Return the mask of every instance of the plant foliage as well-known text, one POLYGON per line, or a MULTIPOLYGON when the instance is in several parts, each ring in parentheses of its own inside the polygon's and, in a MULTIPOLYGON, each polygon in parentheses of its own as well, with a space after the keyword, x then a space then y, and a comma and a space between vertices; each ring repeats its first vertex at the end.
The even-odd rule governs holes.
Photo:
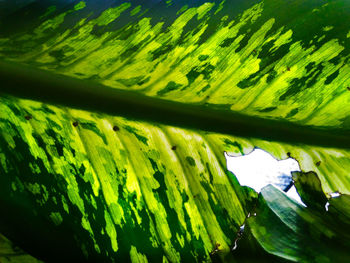
POLYGON ((326 1, 234 0, 212 1, 67 1, 52 0, 48 1, 22 1, 18 7, 7 1, 0 3, 2 10, 0 44, 1 75, 4 80, 0 102, 0 209, 7 212, 0 216, 0 232, 29 253, 44 261, 139 262, 248 262, 257 261, 348 262, 349 195, 350 191, 349 175, 350 161, 349 143, 346 139, 349 133, 349 72, 350 2, 343 0, 326 1), (224 152, 240 155, 250 152, 255 146, 264 149, 279 159, 296 158, 304 172, 293 175, 297 188, 308 208, 301 207, 272 186, 265 187, 259 195, 251 189, 239 185, 234 175, 227 171, 224 152), (132 94, 138 94, 133 108, 122 102, 121 94, 134 98, 132 94), (211 119, 210 125, 200 126, 192 116, 211 119), (159 110, 152 117, 141 118, 150 108, 159 110), (256 122, 254 131, 249 130, 249 122, 256 122), (341 192, 339 197, 332 198, 328 193, 341 192), (247 227, 242 237, 240 230, 243 223, 247 227), (12 68, 18 69, 18 81, 14 76, 12 68), (32 68, 31 74, 22 72, 28 66, 32 68), (172 111, 171 120, 163 113, 172 111))

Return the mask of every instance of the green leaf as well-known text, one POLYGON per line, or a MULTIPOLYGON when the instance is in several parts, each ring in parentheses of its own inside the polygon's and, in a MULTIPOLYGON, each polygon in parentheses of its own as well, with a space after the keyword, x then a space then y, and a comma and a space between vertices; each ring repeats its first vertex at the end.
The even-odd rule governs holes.
POLYGON ((315 172, 294 172, 292 173, 295 186, 302 200, 308 207, 313 208, 320 210, 325 210, 325 206, 327 202, 327 198, 322 189, 321 182, 315 172))
MULTIPOLYGON (((308 260, 325 261, 329 258, 346 259, 346 236, 328 219, 323 219, 285 198, 283 194, 269 188, 260 196, 257 217, 248 221, 253 237, 248 234, 250 242, 242 243, 244 253, 231 252, 239 230, 256 203, 256 193, 239 186, 234 175, 226 171, 224 151, 238 155, 249 153, 255 146, 265 150, 281 160, 291 156, 299 161, 302 171, 316 171, 326 193, 338 191, 349 195, 350 144, 348 139, 349 129, 349 26, 348 1, 293 1, 287 4, 279 0, 251 1, 135 1, 131 2, 53 1, 28 1, 29 5, 0 4, 8 14, 1 17, 0 52, 1 99, 0 105, 0 209, 7 214, 0 218, 0 232, 42 260, 71 261, 87 261, 177 262, 204 261, 241 262, 248 253, 270 259, 265 251, 287 260, 308 260), (326 245, 334 234, 345 246, 326 245), (271 229, 272 234, 265 237, 264 229, 271 229), (255 244, 256 239, 265 250, 255 244)), ((303 196, 315 196, 308 189, 303 196)))
MULTIPOLYGON (((25 217, 37 222, 36 214, 44 217, 47 231, 60 230, 61 234, 56 234, 54 241, 46 239, 46 232, 41 231, 39 225, 33 223, 31 227, 39 238, 45 239, 46 247, 50 247, 57 243, 77 240, 81 252, 90 260, 113 260, 117 258, 128 260, 132 257, 147 257, 151 261, 158 261, 166 258, 171 261, 207 260, 216 243, 220 244, 220 257, 227 257, 237 230, 244 220, 245 216, 224 167, 217 158, 224 162, 224 155, 217 156, 210 147, 210 137, 200 133, 166 126, 159 126, 127 120, 123 118, 86 112, 28 101, 9 99, 2 99, 0 128, 3 135, 0 145, 2 154, 1 181, 1 199, 16 209, 6 217, 14 219, 18 217, 17 210, 24 211, 23 206, 33 209, 26 212, 25 217), (120 127, 116 132, 114 126, 120 127)), ((60 258, 69 255, 77 246, 65 247, 67 254, 58 256, 58 252, 51 248, 51 253, 60 258)), ((30 231, 24 229, 26 238, 30 239, 30 231)), ((44 252, 43 259, 48 259, 53 256, 44 252)), ((13 225, 7 224, 8 228, 13 229, 13 225)), ((20 239, 23 233, 15 238, 20 239)))
POLYGON ((220 3, 200 1, 185 3, 181 1, 172 2, 168 6, 165 2, 143 1, 138 2, 101 3, 98 8, 91 2, 62 3, 55 1, 31 4, 3 18, 2 22, 8 25, 3 31, 0 45, 1 55, 4 59, 28 64, 36 68, 41 68, 76 78, 94 80, 112 88, 138 91, 148 96, 159 96, 168 100, 225 109, 256 116, 286 120, 312 126, 332 128, 348 131, 347 118, 350 109, 347 105, 348 92, 347 62, 349 55, 347 22, 350 18, 346 11, 349 6, 348 1, 301 1, 286 5, 284 1, 274 0, 242 2, 231 0, 220 3), (25 23, 9 23, 21 16, 25 23), (134 8, 140 9, 140 15, 133 15, 134 8), (57 11, 51 12, 54 2, 57 11), (41 18, 38 13, 47 15, 41 18), (339 21, 340 15, 345 20, 339 21))
POLYGON ((334 216, 338 216, 340 221, 342 221, 347 225, 346 227, 348 228, 350 224, 350 211, 349 207, 350 201, 350 196, 342 194, 338 197, 332 198, 329 199, 329 213, 333 214, 334 216))
POLYGON ((256 211, 256 216, 248 218, 248 223, 252 230, 253 234, 264 249, 273 254, 295 262, 331 262, 335 260, 339 262, 348 262, 349 256, 347 252, 349 248, 349 241, 343 242, 344 238, 347 234, 340 230, 339 226, 334 221, 338 220, 337 216, 326 216, 318 214, 313 211, 298 204, 276 188, 270 185, 264 188, 261 193, 256 211), (329 222, 333 219, 333 223, 329 222))
POLYGON ((0 261, 3 263, 19 262, 34 263, 39 263, 42 261, 37 260, 28 254, 23 251, 19 248, 14 246, 8 239, 1 235, 0 236, 0 261))

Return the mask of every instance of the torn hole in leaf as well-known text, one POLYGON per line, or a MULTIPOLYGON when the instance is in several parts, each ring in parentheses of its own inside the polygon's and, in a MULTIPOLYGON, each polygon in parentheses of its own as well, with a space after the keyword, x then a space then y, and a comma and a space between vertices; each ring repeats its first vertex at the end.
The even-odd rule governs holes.
MULTIPOLYGON (((340 197, 341 195, 341 193, 337 192, 332 192, 334 193, 329 193, 329 199, 334 198, 340 197)), ((328 213, 330 202, 329 204, 329 200, 325 205, 325 209, 328 213)))
POLYGON ((288 196, 304 206, 306 206, 302 201, 293 183, 292 172, 295 171, 301 171, 299 164, 296 160, 290 157, 284 160, 278 160, 267 152, 256 147, 251 153, 240 156, 230 156, 225 151, 225 156, 227 164, 227 169, 235 175, 240 185, 250 187, 260 194, 261 189, 267 185, 271 184, 286 192, 287 196, 288 196))
POLYGON ((338 192, 333 192, 335 193, 331 193, 329 194, 331 198, 335 198, 340 196, 341 194, 338 192))

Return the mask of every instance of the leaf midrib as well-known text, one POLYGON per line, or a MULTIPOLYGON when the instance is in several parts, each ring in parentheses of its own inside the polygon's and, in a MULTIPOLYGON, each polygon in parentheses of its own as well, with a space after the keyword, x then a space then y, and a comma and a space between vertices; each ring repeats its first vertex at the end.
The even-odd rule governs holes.
POLYGON ((56 74, 43 70, 32 68, 28 66, 16 63, 0 61, 0 93, 11 95, 24 98, 76 108, 106 113, 135 119, 181 127, 244 137, 249 137, 296 144, 303 144, 350 149, 349 131, 338 128, 320 128, 293 123, 282 120, 275 120, 245 115, 237 112, 212 108, 201 105, 186 104, 143 95, 137 92, 111 88, 92 81, 76 79, 71 77, 56 74))

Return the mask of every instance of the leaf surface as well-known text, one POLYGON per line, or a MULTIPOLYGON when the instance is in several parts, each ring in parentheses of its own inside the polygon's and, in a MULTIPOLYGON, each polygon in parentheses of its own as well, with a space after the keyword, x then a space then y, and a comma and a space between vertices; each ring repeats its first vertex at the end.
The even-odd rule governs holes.
MULTIPOLYGON (((20 8, 6 7, 13 11, 1 18, 0 53, 1 60, 27 64, 34 69, 42 69, 53 72, 57 78, 38 74, 29 77, 30 83, 20 77, 16 80, 10 67, 1 66, 1 77, 7 80, 0 90, 33 100, 23 99, 2 95, 0 106, 0 206, 9 212, 0 222, 1 232, 42 260, 65 261, 70 260, 152 262, 170 262, 209 261, 216 257, 223 262, 241 262, 242 254, 231 252, 239 229, 254 206, 254 193, 240 187, 234 175, 226 171, 225 151, 233 155, 246 154, 256 147, 266 150, 279 159, 296 158, 303 171, 316 171, 325 193, 336 192, 350 194, 349 174, 350 162, 347 137, 349 130, 349 64, 349 3, 345 1, 293 1, 287 5, 283 0, 237 1, 135 1, 131 2, 61 1, 33 2, 20 8), (142 112, 150 108, 154 100, 160 116, 174 108, 173 116, 182 112, 174 123, 148 118, 146 122, 126 112, 142 112), (122 94, 140 94, 148 97, 148 107, 132 108, 115 95, 122 94), (61 74, 84 81, 68 87, 60 96, 60 106, 55 103, 65 80, 57 84, 49 80, 58 79, 61 74), (180 119, 190 113, 182 108, 198 110, 202 119, 192 118, 192 122, 200 122, 206 118, 212 120, 200 130, 190 125, 191 117, 180 119), (224 128, 221 113, 228 120, 232 115, 241 117, 245 126, 233 125, 224 128), (108 103, 95 95, 101 92, 104 86, 115 90, 108 103), (78 85, 83 99, 90 94, 89 101, 69 95, 78 85), (93 94, 81 84, 90 82, 93 94), (120 114, 112 110, 114 99, 120 114), (45 103, 37 102, 54 93, 45 103), (256 122, 252 132, 248 124, 256 122), (321 148, 323 144, 334 148, 321 148)), ((287 260, 313 260, 324 262, 333 257, 346 258, 341 246, 325 245, 334 236, 346 240, 333 225, 290 200, 273 188, 267 188, 259 198, 258 216, 248 220, 253 236, 267 252, 287 260), (312 220, 318 223, 309 228, 312 220)), ((338 210, 337 201, 331 199, 334 209, 338 210)), ((21 73, 21 64, 13 64, 21 73)), ((140 98, 136 106, 143 105, 140 98)))
POLYGON ((5 59, 21 62, 77 78, 95 80, 110 87, 137 91, 147 95, 185 103, 202 105, 245 113, 249 115, 280 119, 321 127, 336 127, 348 131, 349 97, 348 61, 349 57, 347 22, 350 18, 347 12, 350 7, 348 1, 300 1, 287 4, 280 0, 249 1, 244 2, 231 0, 222 2, 198 1, 144 1, 111 3, 107 2, 97 4, 93 1, 68 2, 50 1, 44 4, 32 3, 3 18, 1 23, 9 25, 2 34, 0 45, 1 56, 5 59), (20 15, 25 23, 15 22, 20 15))
POLYGON ((302 206, 287 197, 283 192, 271 185, 269 185, 262 190, 256 210, 256 216, 248 218, 248 223, 252 230, 253 234, 264 248, 271 253, 292 261, 299 262, 331 262, 335 260, 339 262, 346 262, 350 259, 347 252, 349 245, 346 232, 341 230, 337 224, 340 218, 337 216, 329 214, 320 214, 302 206))

